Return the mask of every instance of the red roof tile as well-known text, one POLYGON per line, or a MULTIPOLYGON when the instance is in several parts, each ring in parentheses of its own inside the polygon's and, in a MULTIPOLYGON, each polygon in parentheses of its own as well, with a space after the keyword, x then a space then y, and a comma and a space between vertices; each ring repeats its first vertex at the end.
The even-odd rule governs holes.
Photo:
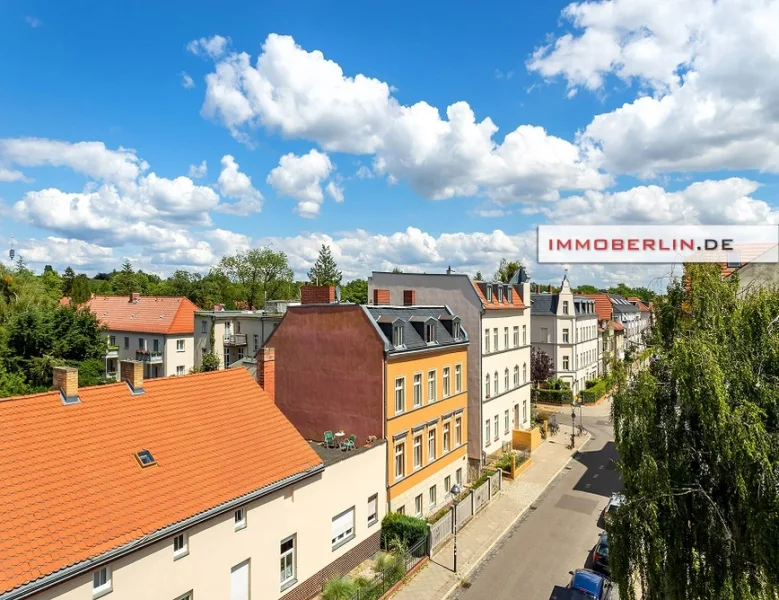
POLYGON ((630 297, 626 299, 630 302, 635 302, 637 307, 638 307, 640 312, 650 312, 649 308, 640 298, 636 297, 630 297))
POLYGON ((152 297, 140 296, 136 302, 131 302, 130 296, 95 296, 85 304, 109 330, 165 334, 194 334, 194 312, 200 309, 186 297, 152 297))
POLYGON ((622 323, 618 322, 609 322, 609 327, 615 331, 620 331, 624 332, 624 327, 622 323))
POLYGON ((0 594, 45 575, 103 553, 239 497, 320 465, 321 460, 245 369, 239 369, 144 381, 145 394, 132 396, 125 382, 80 389, 81 404, 63 406, 58 391, 0 400, 0 479, 3 483, 0 498, 0 594), (149 450, 159 464, 141 469, 133 454, 143 449, 149 450))
MULTIPOLYGON (((501 309, 525 309, 526 307, 522 300, 520 293, 520 286, 513 285, 512 300, 510 303, 506 293, 503 294, 503 302, 499 303, 497 293, 492 293, 492 301, 487 301, 485 294, 479 286, 479 282, 471 281, 481 301, 486 309, 500 310, 501 309)), ((502 284, 501 285, 506 286, 509 284, 502 284)), ((490 285, 488 282, 486 285, 490 285)))
POLYGON ((610 321, 613 317, 612 313, 613 311, 612 304, 607 294, 603 293, 604 294, 585 294, 586 297, 595 300, 595 309, 599 320, 603 320, 610 321))

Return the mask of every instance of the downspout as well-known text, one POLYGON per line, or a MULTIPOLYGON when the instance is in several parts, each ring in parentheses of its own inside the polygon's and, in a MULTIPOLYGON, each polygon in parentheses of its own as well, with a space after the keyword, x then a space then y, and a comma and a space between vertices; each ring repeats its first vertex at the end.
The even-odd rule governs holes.
POLYGON ((389 498, 391 470, 394 465, 390 460, 394 452, 394 447, 391 440, 387 439, 387 404, 386 399, 387 360, 388 356, 384 349, 382 363, 382 383, 381 387, 382 411, 382 436, 386 441, 386 457, 385 461, 386 467, 385 471, 386 475, 386 491, 385 514, 389 512, 390 506, 389 498))

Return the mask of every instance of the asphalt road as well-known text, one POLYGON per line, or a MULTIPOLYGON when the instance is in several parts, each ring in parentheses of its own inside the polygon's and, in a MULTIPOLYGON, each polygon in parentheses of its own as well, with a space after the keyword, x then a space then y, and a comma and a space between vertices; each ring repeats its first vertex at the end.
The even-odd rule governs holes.
POLYGON ((606 416, 584 416, 584 425, 593 437, 526 515, 501 541, 469 579, 469 587, 461 588, 455 596, 461 600, 551 600, 557 595, 561 600, 567 597, 563 589, 570 579, 569 571, 591 565, 591 552, 602 529, 602 513, 612 493, 620 488, 618 473, 612 460, 616 458, 612 429, 606 416))

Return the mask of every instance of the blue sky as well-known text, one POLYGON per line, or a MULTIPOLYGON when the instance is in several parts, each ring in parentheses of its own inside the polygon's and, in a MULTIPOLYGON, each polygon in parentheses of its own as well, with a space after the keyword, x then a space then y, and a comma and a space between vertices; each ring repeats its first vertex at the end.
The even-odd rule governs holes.
MULTIPOLYGON (((540 222, 774 223, 777 155, 770 104, 776 92, 759 77, 759 69, 737 69, 718 54, 715 41, 744 32, 743 54, 760 67, 773 68, 771 52, 757 45, 777 43, 754 33, 754 22, 773 23, 776 12, 737 1, 687 0, 654 8, 644 0, 618 0, 610 13, 598 2, 566 9, 567 3, 500 3, 482 11, 465 2, 409 4, 384 8, 362 2, 250 3, 225 10, 206 2, 174 3, 97 3, 6 2, 0 10, 0 34, 3 128, 0 132, 0 196, 5 216, 0 227, 3 244, 11 238, 36 269, 47 263, 93 272, 118 266, 126 256, 147 270, 166 273, 180 266, 206 271, 224 253, 270 243, 287 252, 297 273, 304 273, 322 242, 331 244, 347 276, 366 276, 372 268, 492 270, 502 256, 524 259, 542 280, 559 278, 561 268, 533 265, 533 227, 540 222), (498 128, 491 138, 465 117, 446 117, 447 106, 464 101, 478 124, 488 117, 498 128), (245 82, 215 77, 224 70, 262 82, 267 96, 245 82), (113 159, 136 165, 131 175, 105 175, 113 159), (204 160, 208 174, 182 181, 204 160), (313 151, 310 162, 279 163, 290 152, 296 160, 313 151), (220 180, 227 155, 237 167, 220 180), (321 66, 331 60, 342 70, 342 77, 321 66), (422 101, 435 113, 409 110, 422 101), (235 53, 248 53, 249 63, 238 65, 235 53), (256 61, 263 52, 270 66, 261 69, 256 61), (359 74, 372 79, 369 85, 354 84, 359 74), (105 149, 74 145, 90 141, 105 149), (113 189, 115 205, 103 199, 113 189), (520 131, 510 145, 503 137, 520 131), (205 47, 219 35, 224 43, 205 47)), ((639 284, 647 274, 613 267, 577 267, 580 280, 607 283, 628 278, 639 284)))

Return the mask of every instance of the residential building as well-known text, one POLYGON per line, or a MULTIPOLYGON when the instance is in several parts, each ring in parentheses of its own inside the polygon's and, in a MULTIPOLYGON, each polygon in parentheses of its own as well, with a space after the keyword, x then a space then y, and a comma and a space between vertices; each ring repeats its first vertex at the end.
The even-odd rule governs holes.
POLYGON ((649 333, 652 326, 652 319, 651 310, 648 305, 638 297, 628 297, 627 300, 639 309, 639 319, 638 332, 640 348, 643 349, 646 347, 646 337, 649 333))
POLYGON ((645 347, 643 343, 643 322, 639 307, 629 301, 625 297, 613 294, 608 295, 613 307, 614 320, 622 324, 624 328, 624 343, 626 355, 635 354, 639 352, 645 347))
POLYGON ((256 357, 259 384, 274 391, 275 402, 306 439, 323 439, 325 431, 356 436, 358 445, 374 437, 386 439, 386 501, 390 511, 427 516, 448 501, 451 484, 467 482, 468 372, 467 349, 469 339, 459 317, 446 306, 390 306, 385 296, 382 305, 363 305, 329 302, 335 292, 328 285, 301 289, 302 306, 289 308, 283 319, 256 357), (267 379, 265 367, 269 351, 275 357, 275 379, 267 379))
POLYGON ((613 324, 613 309, 611 301, 607 293, 598 293, 596 294, 586 294, 584 295, 594 301, 595 310, 598 320, 598 326, 599 346, 598 357, 599 373, 604 376, 608 371, 610 363, 616 355, 616 333, 613 324))
POLYGON ((553 362, 556 376, 568 383, 575 394, 584 389, 586 381, 596 378, 599 374, 598 357, 599 353, 598 316, 595 309, 595 301, 585 296, 575 296, 572 292, 567 275, 563 278, 560 293, 538 293, 532 295, 532 325, 531 340, 533 347, 548 354, 553 362))
MULTIPOLYGON (((713 251, 696 253, 700 258, 699 262, 710 262, 722 259, 720 266, 721 276, 723 280, 731 277, 737 273, 738 279, 739 294, 743 294, 766 287, 779 287, 779 265, 773 256, 776 251, 776 244, 766 243, 740 244, 729 252, 713 251), (768 259, 772 259, 767 262, 755 262, 768 259)), ((689 262, 696 262, 695 257, 689 262)))
POLYGON ((141 362, 123 360, 119 383, 79 389, 76 369, 54 368, 55 391, 0 401, 0 476, 4 482, 0 503, 0 599, 5 600, 83 600, 104 597, 108 600, 284 599, 304 600, 318 593, 327 577, 345 574, 379 550, 380 526, 386 508, 381 500, 385 479, 385 442, 379 441, 349 453, 322 448, 305 441, 267 395, 243 368, 145 381, 141 362))
POLYGON ((374 272, 369 280, 369 297, 387 295, 392 304, 417 305, 446 304, 461 318, 464 326, 471 334, 468 350, 468 411, 469 415, 468 446, 471 465, 478 469, 486 455, 498 452, 512 440, 512 429, 528 429, 530 425, 530 286, 525 269, 520 269, 511 283, 473 281, 467 275, 455 273, 450 270, 443 274, 429 274, 374 272))
POLYGON ((106 356, 106 375, 110 378, 116 378, 120 361, 130 359, 142 361, 145 379, 188 374, 194 365, 194 314, 199 308, 186 297, 152 297, 134 293, 129 296, 94 296, 84 304, 107 329, 104 333, 108 339, 108 348, 106 356))
POLYGON ((221 307, 216 307, 209 311, 197 311, 194 316, 195 322, 195 335, 194 340, 196 365, 200 366, 204 354, 213 351, 220 360, 220 368, 224 369, 233 364, 255 356, 282 319, 283 314, 244 310, 225 310, 221 307))

